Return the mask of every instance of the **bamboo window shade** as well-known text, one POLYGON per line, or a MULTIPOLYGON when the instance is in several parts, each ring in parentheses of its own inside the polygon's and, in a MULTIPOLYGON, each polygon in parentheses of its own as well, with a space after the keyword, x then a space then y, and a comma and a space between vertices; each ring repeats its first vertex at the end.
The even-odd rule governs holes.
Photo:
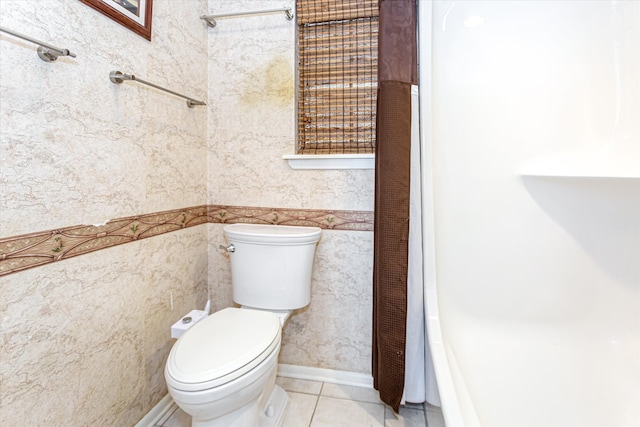
POLYGON ((298 154, 362 154, 375 152, 378 36, 378 0, 297 0, 297 9, 299 68, 298 119, 298 154))

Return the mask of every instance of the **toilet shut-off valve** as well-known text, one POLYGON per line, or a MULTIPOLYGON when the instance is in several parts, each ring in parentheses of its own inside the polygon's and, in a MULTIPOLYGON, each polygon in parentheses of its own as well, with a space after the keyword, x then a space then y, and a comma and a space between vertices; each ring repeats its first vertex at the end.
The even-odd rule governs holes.
POLYGON ((235 251, 235 246, 232 244, 228 245, 230 246, 219 245, 219 248, 224 250, 230 253, 236 252, 235 251))

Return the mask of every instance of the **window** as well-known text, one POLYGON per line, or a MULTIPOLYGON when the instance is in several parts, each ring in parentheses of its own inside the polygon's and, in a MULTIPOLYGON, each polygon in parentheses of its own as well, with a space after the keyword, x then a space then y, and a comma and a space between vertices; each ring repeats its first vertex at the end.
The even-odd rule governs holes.
POLYGON ((375 136, 377 77, 378 0, 297 0, 298 40, 299 54, 298 130, 297 154, 369 154, 375 152, 375 136))

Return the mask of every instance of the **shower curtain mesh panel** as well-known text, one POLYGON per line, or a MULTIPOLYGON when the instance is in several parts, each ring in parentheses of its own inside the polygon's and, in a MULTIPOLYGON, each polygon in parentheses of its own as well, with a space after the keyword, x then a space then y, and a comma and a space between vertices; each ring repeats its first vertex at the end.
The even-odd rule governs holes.
POLYGON ((379 74, 375 187, 374 233, 374 266, 372 371, 374 379, 374 387, 379 390, 381 400, 388 404, 397 412, 401 402, 404 388, 405 366, 409 240, 412 113, 412 103, 411 86, 417 83, 416 0, 381 0, 380 5, 379 24, 379 74))
POLYGON ((374 153, 377 87, 378 26, 378 0, 297 0, 297 9, 299 68, 298 115, 298 154, 356 154, 374 153))

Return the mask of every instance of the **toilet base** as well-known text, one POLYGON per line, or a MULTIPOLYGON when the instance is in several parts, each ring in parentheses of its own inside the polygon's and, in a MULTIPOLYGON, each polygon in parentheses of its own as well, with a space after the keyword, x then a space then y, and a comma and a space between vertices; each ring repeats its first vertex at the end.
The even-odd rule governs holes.
POLYGON ((288 397, 285 391, 280 387, 274 384, 271 394, 264 404, 264 397, 232 412, 213 420, 197 420, 192 417, 192 427, 280 427, 284 419, 284 414, 286 406, 288 402, 288 397), (258 424, 254 425, 257 419, 258 424))
POLYGON ((280 427, 283 421, 285 409, 288 402, 288 396, 282 388, 276 385, 269 399, 264 407, 260 416, 260 422, 259 427, 280 427))

